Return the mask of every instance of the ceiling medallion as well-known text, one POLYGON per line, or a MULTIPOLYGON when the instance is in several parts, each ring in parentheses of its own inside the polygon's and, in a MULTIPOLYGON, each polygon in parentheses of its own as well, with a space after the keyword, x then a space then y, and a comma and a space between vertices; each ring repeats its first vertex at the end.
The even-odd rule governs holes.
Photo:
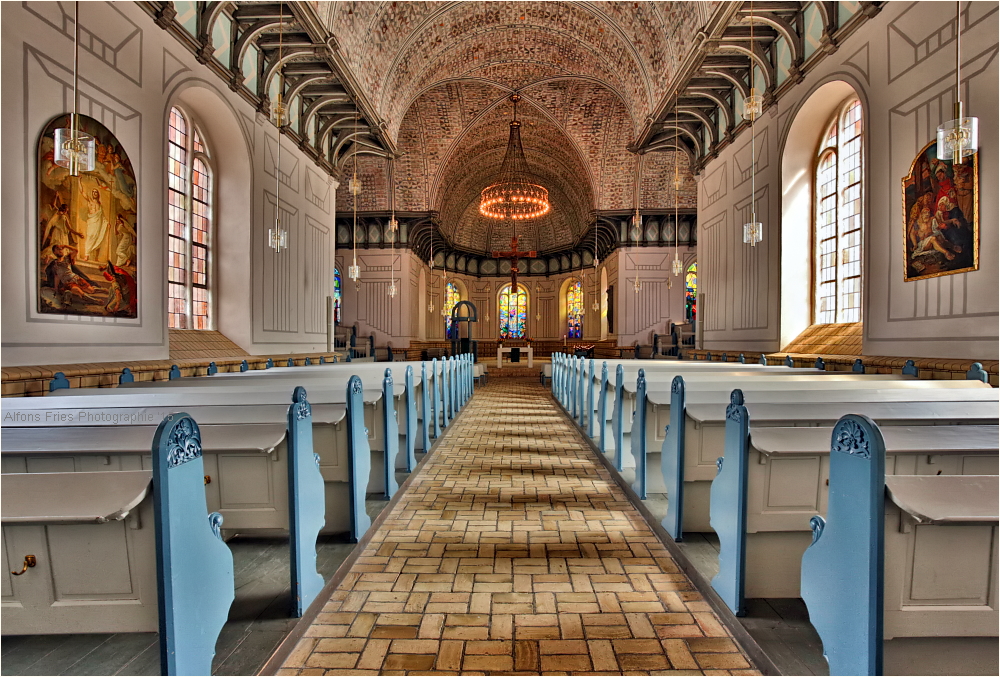
POLYGON ((509 97, 514 106, 514 113, 510 128, 509 141, 501 167, 499 181, 482 190, 479 210, 482 215, 490 218, 501 219, 525 220, 543 216, 551 211, 547 188, 540 185, 531 183, 528 178, 527 164, 520 136, 521 123, 517 118, 517 104, 521 98, 519 94, 514 93, 509 97))

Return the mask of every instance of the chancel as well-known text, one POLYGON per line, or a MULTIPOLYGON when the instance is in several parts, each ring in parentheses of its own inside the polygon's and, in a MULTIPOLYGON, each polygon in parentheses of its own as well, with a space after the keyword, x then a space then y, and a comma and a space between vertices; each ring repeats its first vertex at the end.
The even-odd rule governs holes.
POLYGON ((4 178, 0 465, 2 675, 415 674, 1000 674, 997 560, 1000 519, 1000 255, 998 194, 1000 2, 769 1, 602 2, 38 1, 1 3, 4 178))

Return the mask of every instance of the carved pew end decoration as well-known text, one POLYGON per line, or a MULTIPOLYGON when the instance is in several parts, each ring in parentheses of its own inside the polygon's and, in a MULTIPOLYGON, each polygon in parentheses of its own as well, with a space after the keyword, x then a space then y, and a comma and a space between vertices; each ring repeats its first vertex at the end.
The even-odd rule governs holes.
POLYGON ((152 444, 157 583, 161 672, 166 675, 209 675, 217 639, 228 617, 230 607, 235 597, 233 556, 221 536, 222 516, 218 513, 208 514, 204 485, 204 470, 200 432, 195 421, 186 413, 168 415, 157 428, 152 444))
POLYGON ((661 524, 675 542, 681 542, 683 538, 683 502, 685 431, 685 385, 683 377, 678 375, 672 380, 671 389, 670 423, 667 427, 661 453, 661 469, 665 485, 667 489, 668 503, 667 513, 661 524))
POLYGON ((988 384, 989 381, 987 372, 983 369, 983 365, 979 362, 975 362, 967 373, 966 371, 966 379, 971 380, 978 380, 988 384))
POLYGON ((710 516, 711 524, 719 538, 720 545, 718 574, 711 581, 712 586, 719 594, 723 601, 737 617, 745 615, 745 582, 749 430, 748 412, 744 404, 744 397, 741 389, 734 389, 726 413, 724 456, 717 459, 718 473, 712 484, 710 516))
POLYGON ((168 380, 175 380, 181 378, 181 373, 179 368, 176 364, 171 366, 168 375, 168 380))
POLYGON ((817 515, 810 520, 814 540, 802 557, 801 595, 809 610, 810 621, 821 638, 831 675, 881 675, 883 667, 885 443, 876 424, 868 417, 851 414, 841 418, 834 428, 831 441, 829 498, 826 520, 817 515))
POLYGON ((53 392, 60 389, 66 389, 70 388, 70 384, 64 373, 60 371, 56 373, 49 383, 49 391, 53 392))
POLYGON ((320 456, 313 451, 312 414, 306 391, 302 386, 295 386, 287 416, 288 444, 288 482, 290 541, 290 567, 292 602, 292 617, 300 618, 324 586, 324 578, 316 571, 316 540, 325 523, 325 483, 320 470, 320 456))
POLYGON ((134 376, 129 367, 124 367, 118 381, 119 385, 126 383, 134 383, 134 376))
POLYGON ((913 359, 907 359, 902 370, 902 374, 912 376, 915 378, 919 378, 919 370, 915 363, 913 359))
POLYGON ((368 431, 364 424, 364 410, 363 387, 360 377, 355 375, 348 380, 346 397, 347 403, 347 423, 350 490, 351 530, 351 540, 358 543, 371 526, 371 520, 366 511, 365 503, 371 467, 371 453, 368 441, 368 431))

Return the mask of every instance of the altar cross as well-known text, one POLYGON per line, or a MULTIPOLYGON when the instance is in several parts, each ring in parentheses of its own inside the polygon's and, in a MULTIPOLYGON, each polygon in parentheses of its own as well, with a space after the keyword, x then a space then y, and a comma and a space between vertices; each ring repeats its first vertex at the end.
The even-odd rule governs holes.
POLYGON ((510 258, 511 266, 511 281, 512 293, 516 294, 518 289, 517 276, 519 271, 517 266, 519 258, 534 258, 538 255, 536 251, 518 251, 518 238, 515 234, 511 240, 511 250, 506 252, 492 252, 493 258, 510 258))

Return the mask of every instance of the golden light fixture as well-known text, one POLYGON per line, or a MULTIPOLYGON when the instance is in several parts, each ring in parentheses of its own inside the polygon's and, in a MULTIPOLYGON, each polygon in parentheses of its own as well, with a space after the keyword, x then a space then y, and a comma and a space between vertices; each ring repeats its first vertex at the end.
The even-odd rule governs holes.
POLYGON ((500 170, 500 180, 481 191, 480 213, 486 217, 498 219, 526 220, 543 216, 551 211, 547 188, 530 181, 520 134, 521 123, 517 118, 517 105, 521 98, 516 92, 509 97, 514 106, 513 119, 510 124, 510 132, 507 149, 500 170))
POLYGON ((71 116, 69 128, 57 128, 54 132, 54 164, 68 169, 70 176, 79 176, 80 172, 86 172, 93 171, 95 167, 95 141, 94 137, 79 130, 79 116, 78 112, 79 94, 78 82, 79 58, 79 34, 80 30, 79 15, 79 2, 75 2, 74 31, 73 101, 73 112, 71 116))
POLYGON ((937 157, 942 160, 952 160, 954 164, 962 164, 964 158, 972 156, 978 149, 979 144, 978 135, 978 117, 965 117, 961 97, 961 3, 956 1, 956 88, 955 119, 942 123, 937 129, 937 157))
MULTIPOLYGON (((744 111, 744 117, 750 121, 751 135, 751 193, 750 198, 751 220, 743 224, 743 240, 744 244, 754 247, 762 241, 763 229, 763 224, 757 220, 756 209, 756 183, 755 121, 762 111, 762 104, 760 99, 756 94, 755 88, 751 87, 749 97, 745 100, 744 111)), ((753 10, 753 0, 750 2, 750 45, 751 53, 754 49, 753 28, 754 15, 753 10)), ((750 62, 749 78, 752 86, 754 82, 754 61, 751 57, 750 62)))

